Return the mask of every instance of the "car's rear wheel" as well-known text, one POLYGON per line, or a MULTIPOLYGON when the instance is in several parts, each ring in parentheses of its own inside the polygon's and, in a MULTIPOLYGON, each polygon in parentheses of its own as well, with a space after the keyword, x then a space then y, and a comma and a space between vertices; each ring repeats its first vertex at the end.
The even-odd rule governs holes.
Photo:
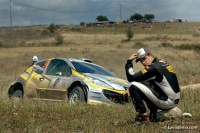
POLYGON ((81 87, 77 86, 72 90, 72 91, 69 96, 69 102, 70 104, 74 104, 80 102, 86 102, 86 97, 81 87))

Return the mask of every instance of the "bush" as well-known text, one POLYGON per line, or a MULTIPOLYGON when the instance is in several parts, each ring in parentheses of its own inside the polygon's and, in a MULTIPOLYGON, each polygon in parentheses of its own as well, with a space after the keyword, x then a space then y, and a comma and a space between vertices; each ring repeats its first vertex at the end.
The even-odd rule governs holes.
POLYGON ((49 25, 47 29, 52 33, 54 33, 56 30, 57 28, 53 23, 49 25))
POLYGON ((42 32, 42 35, 47 35, 48 34, 48 30, 46 29, 45 28, 42 32))
POLYGON ((133 34, 134 34, 132 30, 128 29, 126 32, 127 40, 129 41, 133 38, 133 34))
POLYGON ((170 38, 166 35, 157 35, 155 38, 155 40, 169 40, 170 38))
POLYGON ((21 47, 25 47, 26 45, 26 41, 23 41, 19 43, 20 48, 21 47))
POLYGON ((164 43, 161 44, 161 46, 166 47, 173 47, 173 45, 169 43, 164 42, 164 43))
POLYGON ((134 46, 133 44, 133 48, 139 48, 146 47, 148 46, 141 42, 136 42, 134 46))
POLYGON ((1 41, 0 43, 0 47, 3 47, 3 43, 1 41))
POLYGON ((180 44, 182 45, 175 46, 175 48, 183 50, 193 50, 197 52, 200 52, 200 45, 198 44, 180 44))
POLYGON ((57 36, 56 38, 55 36, 55 40, 58 42, 55 44, 59 45, 63 43, 64 38, 61 36, 57 36))
POLYGON ((200 37, 200 34, 198 33, 193 33, 193 35, 191 36, 196 37, 200 37))

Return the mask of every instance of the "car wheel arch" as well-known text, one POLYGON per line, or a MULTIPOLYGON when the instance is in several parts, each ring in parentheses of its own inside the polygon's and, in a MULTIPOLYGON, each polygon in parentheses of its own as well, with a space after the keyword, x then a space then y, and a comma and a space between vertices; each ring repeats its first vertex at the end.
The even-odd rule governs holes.
MULTIPOLYGON (((79 81, 76 81, 70 85, 70 88, 69 86, 67 93, 68 91, 68 96, 69 98, 70 94, 74 88, 78 86, 81 87, 81 88, 83 91, 85 95, 86 99, 87 100, 87 96, 88 90, 86 86, 86 85, 79 81)), ((87 101, 86 101, 86 102, 87 102, 87 101)))
POLYGON ((22 93, 22 97, 24 93, 23 85, 19 82, 15 83, 14 85, 10 86, 10 88, 8 90, 8 96, 11 97, 14 93, 15 91, 20 90, 22 93))

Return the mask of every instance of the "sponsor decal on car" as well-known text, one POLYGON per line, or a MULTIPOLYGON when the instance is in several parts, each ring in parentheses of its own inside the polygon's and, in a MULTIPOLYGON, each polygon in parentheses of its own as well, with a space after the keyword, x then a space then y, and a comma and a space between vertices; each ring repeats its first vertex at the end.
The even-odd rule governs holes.
POLYGON ((30 74, 29 73, 25 71, 21 76, 21 78, 24 78, 22 79, 27 80, 30 76, 30 74))
POLYGON ((110 77, 105 76, 108 80, 112 80, 115 81, 125 84, 129 85, 128 84, 125 80, 124 80, 117 78, 110 77))
POLYGON ((101 99, 101 97, 94 96, 90 96, 90 98, 97 99, 101 99))
POLYGON ((59 78, 58 78, 54 80, 53 83, 53 89, 55 86, 60 87, 64 87, 64 86, 61 79, 59 78))
POLYGON ((41 81, 36 79, 36 78, 33 77, 31 80, 34 84, 38 86, 41 82, 41 81))

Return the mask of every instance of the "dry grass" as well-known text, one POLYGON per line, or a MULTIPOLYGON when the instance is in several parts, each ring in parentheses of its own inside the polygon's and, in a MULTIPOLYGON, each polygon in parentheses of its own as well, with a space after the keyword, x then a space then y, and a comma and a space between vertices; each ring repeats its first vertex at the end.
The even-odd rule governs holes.
MULTIPOLYGON (((181 96, 181 101, 179 105, 183 112, 189 112, 194 116, 192 120, 186 120, 184 125, 182 119, 168 123, 152 123, 148 125, 144 125, 134 128, 127 123, 132 120, 136 113, 133 108, 132 104, 128 104, 123 106, 106 106, 102 105, 98 106, 85 105, 69 106, 63 103, 53 103, 34 101, 25 101, 22 103, 16 102, 7 99, 7 86, 22 72, 28 67, 30 58, 34 55, 38 55, 40 59, 55 57, 70 57, 79 58, 83 57, 91 59, 93 62, 103 66, 111 71, 119 77, 126 79, 124 66, 128 57, 134 52, 137 52, 138 48, 134 45, 139 42, 149 47, 155 56, 159 57, 168 62, 174 69, 177 74, 180 86, 199 83, 200 64, 198 60, 200 56, 199 51, 189 50, 181 50, 174 47, 163 47, 161 43, 168 43, 174 46, 185 44, 199 44, 200 40, 199 36, 199 23, 183 23, 179 24, 171 23, 154 23, 152 28, 147 28, 148 24, 141 24, 136 27, 128 25, 113 27, 62 27, 54 34, 49 34, 45 36, 41 36, 41 31, 47 27, 29 27, 30 29, 25 28, 7 29, 2 29, 0 33, 0 67, 0 89, 1 93, 0 98, 0 132, 172 132, 162 128, 167 125, 176 126, 181 125, 186 126, 199 126, 199 110, 200 108, 199 89, 195 91, 184 90, 181 96), (126 38, 125 30, 130 27, 134 32, 134 38, 130 41, 124 41, 126 38), (61 34, 64 38, 64 43, 56 48, 54 45, 55 41, 54 37, 61 34)), ((139 71, 142 66, 138 63, 134 63, 134 67, 135 71, 139 71)), ((199 127, 198 130, 190 130, 192 132, 199 132, 199 127)), ((178 132, 178 130, 173 130, 173 132, 178 132)), ((183 132, 187 132, 188 130, 183 130, 183 132)))
POLYGON ((200 118, 199 105, 200 101, 199 97, 200 91, 183 91, 181 96, 181 100, 179 106, 183 112, 188 112, 193 115, 193 119, 180 118, 163 122, 146 124, 139 126, 133 127, 130 123, 134 121, 134 118, 136 114, 131 103, 126 105, 117 105, 113 106, 99 105, 91 105, 81 104, 70 106, 68 104, 59 102, 52 103, 52 102, 33 101, 29 100, 22 102, 16 100, 10 100, 0 99, 0 128, 0 132, 26 132, 30 133, 35 132, 48 132, 52 133, 57 132, 96 132, 132 132, 144 132, 181 132, 185 133, 190 132, 199 132, 200 118), (165 128, 167 127, 192 127, 195 129, 185 130, 170 130, 165 128))

